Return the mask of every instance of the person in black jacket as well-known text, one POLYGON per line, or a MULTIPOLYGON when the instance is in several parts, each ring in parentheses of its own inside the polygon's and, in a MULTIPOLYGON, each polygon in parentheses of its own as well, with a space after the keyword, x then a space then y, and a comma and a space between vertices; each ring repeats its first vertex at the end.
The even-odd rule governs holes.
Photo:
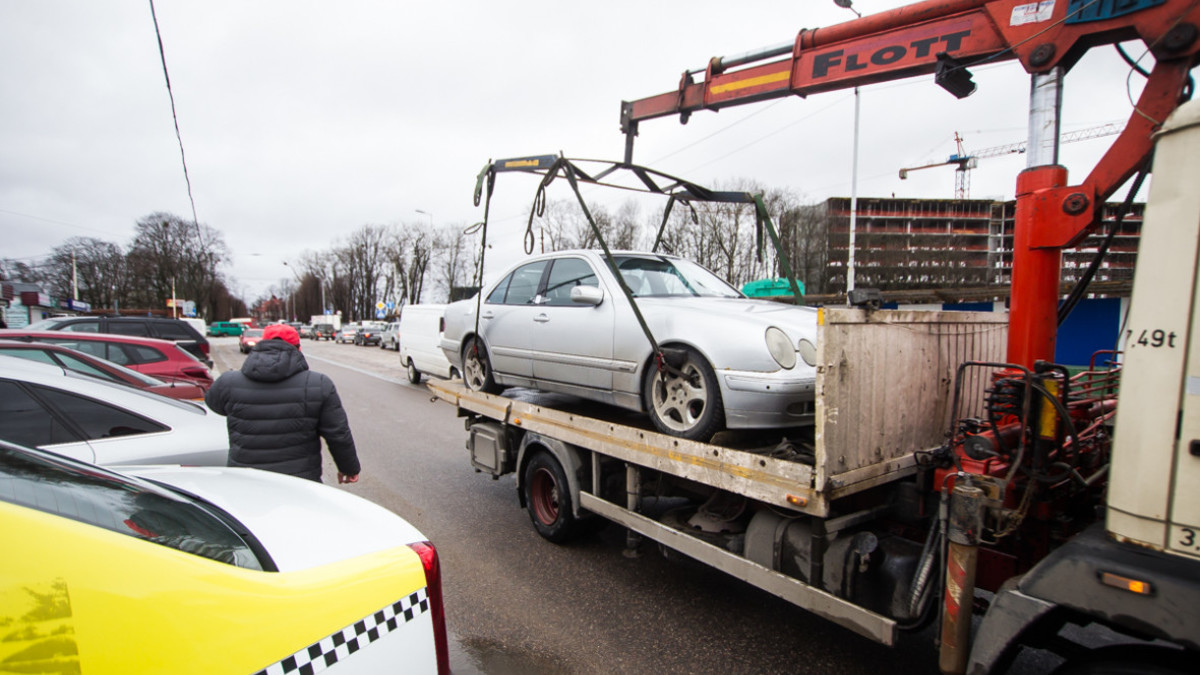
POLYGON ((206 394, 205 401, 213 411, 226 417, 230 440, 229 466, 252 467, 296 476, 320 482, 322 472, 321 441, 323 437, 337 467, 339 483, 357 483, 360 467, 348 419, 332 380, 323 374, 311 370, 299 349, 299 336, 292 326, 276 324, 266 328, 260 341, 252 350, 239 371, 230 371, 220 376, 206 394))

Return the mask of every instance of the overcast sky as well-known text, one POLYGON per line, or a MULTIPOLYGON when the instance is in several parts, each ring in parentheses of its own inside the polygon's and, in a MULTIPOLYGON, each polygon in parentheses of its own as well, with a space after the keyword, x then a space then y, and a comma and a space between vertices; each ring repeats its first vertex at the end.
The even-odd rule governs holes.
MULTIPOLYGON (((155 3, 199 222, 221 230, 234 255, 228 273, 234 290, 250 299, 291 276, 283 261, 329 247, 363 225, 430 222, 464 227, 484 217, 472 202, 475 175, 490 158, 561 153, 574 158, 621 159, 625 143, 619 129, 619 102, 674 90, 684 69, 702 68, 712 56, 732 55, 792 41, 799 30, 851 20, 854 14, 826 0, 711 2, 706 0, 449 2, 248 0, 159 0, 155 3)), ((0 0, 0 257, 37 262, 70 236, 93 237, 128 245, 137 219, 160 210, 190 220, 192 213, 148 0, 0 0)), ((708 185, 742 178, 793 189, 811 201, 851 194, 854 95, 845 91, 696 113, 685 127, 675 117, 642 123, 634 161, 708 185)), ((1029 78, 1014 61, 973 68, 978 93, 960 102, 933 84, 931 77, 862 88, 858 195, 952 198, 955 170, 941 166, 898 179, 898 169, 947 159, 958 131, 971 151, 1026 140, 1029 78)), ((1093 50, 1065 80, 1064 132, 1126 119, 1142 84, 1108 47, 1093 50)), ((487 276, 517 257, 536 181, 508 173, 498 179, 489 234, 494 247, 487 276)), ((1023 155, 985 159, 971 175, 971 197, 1011 198, 1023 155)), ((1112 137, 1064 145, 1061 153, 1073 184, 1082 181, 1112 137)), ((885 0, 859 0, 854 7, 866 15, 908 3, 885 0)), ((586 196, 615 204, 628 195, 600 191, 586 196)), ((572 198, 565 181, 554 183, 550 199, 572 198)))

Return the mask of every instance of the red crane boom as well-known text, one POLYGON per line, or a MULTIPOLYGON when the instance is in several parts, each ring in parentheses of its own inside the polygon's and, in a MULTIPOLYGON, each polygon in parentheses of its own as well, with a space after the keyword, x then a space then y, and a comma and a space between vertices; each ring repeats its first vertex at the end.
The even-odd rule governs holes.
POLYGON ((1034 77, 1030 128, 1043 135, 1029 140, 1030 166, 1018 179, 1008 358, 1013 363, 1032 366, 1035 361, 1054 358, 1062 248, 1076 244, 1098 223, 1098 207, 1148 161, 1153 135, 1189 90, 1189 71, 1197 65, 1200 52, 1200 0, 1073 0, 1046 2, 1011 0, 928 0, 824 28, 800 30, 786 59, 768 60, 788 53, 786 45, 731 59, 711 58, 701 81, 693 81, 699 71, 685 71, 676 90, 622 103, 621 122, 626 138, 625 162, 632 163, 633 141, 641 121, 679 114, 683 123, 694 110, 713 110, 792 95, 802 96, 934 73, 937 82, 960 99, 974 91, 968 66, 1015 59, 1034 77), (1091 47, 1131 40, 1142 40, 1157 61, 1124 130, 1082 184, 1069 187, 1065 168, 1057 166, 1058 126, 1057 97, 1063 74, 1091 47))

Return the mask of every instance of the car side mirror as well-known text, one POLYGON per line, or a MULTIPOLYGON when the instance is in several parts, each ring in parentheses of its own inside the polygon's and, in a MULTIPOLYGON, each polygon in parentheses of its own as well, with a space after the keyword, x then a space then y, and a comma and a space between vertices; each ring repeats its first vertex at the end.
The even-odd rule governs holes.
POLYGON ((572 287, 570 293, 570 298, 572 303, 596 306, 602 303, 604 298, 604 293, 602 289, 596 286, 581 285, 572 287))

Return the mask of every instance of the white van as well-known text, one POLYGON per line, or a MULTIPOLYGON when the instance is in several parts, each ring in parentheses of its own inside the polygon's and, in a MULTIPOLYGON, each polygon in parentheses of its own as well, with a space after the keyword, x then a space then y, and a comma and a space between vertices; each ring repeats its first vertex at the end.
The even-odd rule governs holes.
POLYGON ((441 336, 444 329, 442 317, 445 305, 437 304, 407 305, 402 310, 399 325, 399 351, 401 364, 406 367, 409 381, 417 385, 421 382, 423 373, 445 379, 458 376, 457 372, 446 358, 440 347, 441 336))

